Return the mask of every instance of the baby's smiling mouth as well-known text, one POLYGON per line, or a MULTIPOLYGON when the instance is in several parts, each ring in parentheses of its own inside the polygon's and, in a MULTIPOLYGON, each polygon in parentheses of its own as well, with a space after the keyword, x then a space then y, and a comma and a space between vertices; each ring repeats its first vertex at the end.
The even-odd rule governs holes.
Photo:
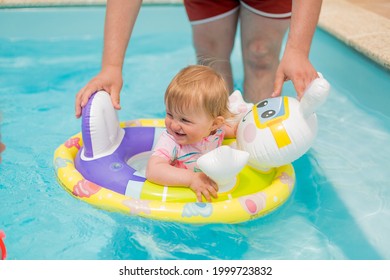
POLYGON ((174 132, 175 134, 176 135, 180 137, 187 135, 184 133, 174 132))

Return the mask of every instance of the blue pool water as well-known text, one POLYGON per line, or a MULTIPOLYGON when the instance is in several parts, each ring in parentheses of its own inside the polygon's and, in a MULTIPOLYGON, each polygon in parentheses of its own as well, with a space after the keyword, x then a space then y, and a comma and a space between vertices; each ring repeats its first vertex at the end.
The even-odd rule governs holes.
MULTIPOLYGON (((191 225, 163 222, 105 212, 73 198, 56 182, 52 161, 54 149, 80 130, 80 121, 74 118, 74 95, 99 70, 101 57, 104 14, 104 7, 74 8, 0 9, 0 27, 0 109, 2 113, 2 137, 7 146, 0 169, 0 228, 5 232, 9 259, 215 259, 390 259, 390 180, 387 175, 390 164, 390 94, 390 74, 322 31, 317 31, 313 42, 311 58, 317 69, 322 72, 333 86, 328 102, 318 111, 319 134, 311 150, 294 163, 297 177, 296 190, 286 204, 276 211, 258 220, 234 225, 191 225)), ((168 82, 181 67, 195 62, 189 26, 182 6, 143 6, 126 57, 124 71, 124 85, 121 102, 123 109, 118 113, 121 120, 164 116, 163 95, 168 82)), ((233 57, 235 82, 239 87, 243 79, 238 41, 233 57)), ((293 95, 291 84, 286 84, 285 89, 286 94, 293 95)))

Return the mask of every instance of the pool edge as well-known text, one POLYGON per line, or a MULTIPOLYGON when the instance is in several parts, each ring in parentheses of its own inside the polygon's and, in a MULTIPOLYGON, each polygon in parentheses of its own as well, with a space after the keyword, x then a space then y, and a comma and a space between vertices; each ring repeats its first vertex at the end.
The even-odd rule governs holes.
POLYGON ((388 71, 390 70, 390 50, 388 47, 390 44, 390 36, 387 35, 390 33, 390 19, 380 15, 346 0, 323 0, 323 4, 319 21, 318 26, 322 29, 338 39, 383 67, 388 71))

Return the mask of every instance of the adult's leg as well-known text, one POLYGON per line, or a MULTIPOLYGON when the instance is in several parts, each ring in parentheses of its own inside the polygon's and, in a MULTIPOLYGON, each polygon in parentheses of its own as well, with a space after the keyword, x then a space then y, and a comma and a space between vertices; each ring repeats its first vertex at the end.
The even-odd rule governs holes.
POLYGON ((263 99, 270 97, 273 91, 273 87, 275 78, 275 74, 279 63, 279 57, 283 38, 289 25, 290 19, 277 19, 260 16, 241 6, 240 13, 242 50, 244 67, 244 97, 247 102, 257 102, 263 99))
POLYGON ((238 9, 237 11, 225 17, 209 22, 198 24, 192 26, 193 34, 193 41, 196 53, 198 63, 201 64, 210 66, 222 74, 231 93, 233 90, 233 80, 232 69, 230 61, 230 57, 234 46, 234 41, 237 28, 238 14, 238 9))

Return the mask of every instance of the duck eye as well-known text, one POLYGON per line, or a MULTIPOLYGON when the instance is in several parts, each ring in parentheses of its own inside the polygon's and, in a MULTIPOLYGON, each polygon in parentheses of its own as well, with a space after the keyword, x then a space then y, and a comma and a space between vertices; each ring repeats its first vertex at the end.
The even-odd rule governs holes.
POLYGON ((268 110, 264 112, 261 114, 262 119, 263 118, 269 118, 275 115, 276 112, 273 110, 268 110))
POLYGON ((261 108, 267 106, 268 105, 268 101, 266 100, 263 101, 257 104, 257 108, 261 108))

